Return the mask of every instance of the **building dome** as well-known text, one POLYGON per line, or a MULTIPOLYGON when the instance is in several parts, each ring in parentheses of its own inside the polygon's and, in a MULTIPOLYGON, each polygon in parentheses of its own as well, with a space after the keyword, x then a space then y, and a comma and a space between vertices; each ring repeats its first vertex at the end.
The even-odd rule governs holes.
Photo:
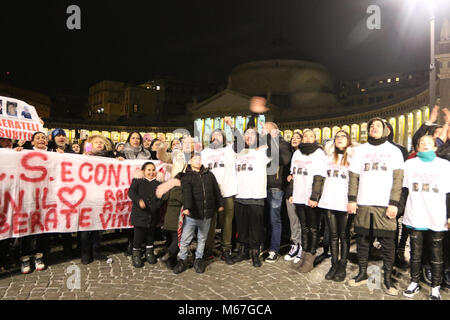
POLYGON ((334 91, 334 83, 332 78, 327 69, 318 63, 301 60, 286 60, 277 59, 273 60, 266 60, 256 61, 239 65, 232 70, 229 80, 228 88, 234 91, 240 92, 250 96, 267 96, 273 104, 277 105, 282 109, 289 108, 289 111, 304 111, 312 107, 330 107, 335 105, 337 100, 334 91))

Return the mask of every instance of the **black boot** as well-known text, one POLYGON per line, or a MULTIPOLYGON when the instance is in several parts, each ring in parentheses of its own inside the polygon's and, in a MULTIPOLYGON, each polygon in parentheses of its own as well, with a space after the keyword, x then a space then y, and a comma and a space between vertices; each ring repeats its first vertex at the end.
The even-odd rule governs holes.
POLYGON ((132 242, 128 242, 127 247, 124 253, 125 256, 131 256, 132 254, 133 247, 132 246, 132 242))
POLYGON ((250 254, 252 261, 252 263, 254 267, 261 267, 262 265, 261 261, 259 257, 260 252, 259 249, 252 249, 250 250, 250 254))
POLYGON ((367 284, 368 275, 367 274, 367 263, 361 263, 359 266, 359 272, 357 275, 357 276, 350 280, 348 284, 353 287, 358 286, 365 284, 367 284))
POLYGON ((328 280, 334 280, 338 267, 338 264, 332 262, 331 268, 329 270, 325 276, 325 279, 328 280))
POLYGON ((141 250, 139 249, 133 248, 132 253, 132 258, 133 266, 136 268, 140 268, 144 266, 144 264, 141 257, 141 250))
POLYGON ((221 259, 225 261, 227 265, 233 265, 234 263, 231 253, 231 250, 229 249, 225 249, 222 254, 221 259))
POLYGON ((398 291, 394 286, 392 283, 392 268, 389 270, 385 270, 384 273, 384 286, 383 288, 386 294, 394 296, 396 296, 398 295, 398 291))
POLYGON ((153 247, 149 248, 146 248, 146 252, 145 254, 147 262, 152 265, 157 263, 157 259, 155 255, 154 256, 154 251, 153 247))
POLYGON ((239 251, 238 255, 233 258, 232 259, 234 263, 236 263, 241 262, 241 261, 250 259, 249 252, 248 248, 244 245, 242 245, 239 247, 239 251))
POLYGON ((340 261, 338 264, 337 271, 335 275, 333 280, 337 282, 341 282, 345 280, 346 276, 346 269, 347 265, 346 261, 345 263, 340 261))

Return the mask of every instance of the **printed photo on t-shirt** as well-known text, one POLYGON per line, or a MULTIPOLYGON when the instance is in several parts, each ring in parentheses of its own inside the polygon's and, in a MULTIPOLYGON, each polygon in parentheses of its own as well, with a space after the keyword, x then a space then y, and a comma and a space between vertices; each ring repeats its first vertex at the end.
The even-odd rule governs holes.
POLYGON ((381 167, 382 172, 383 171, 387 171, 387 168, 385 163, 383 163, 381 167))
POLYGON ((304 170, 302 168, 298 168, 297 170, 297 174, 302 174, 302 170, 304 170))
POLYGON ((246 164, 242 164, 241 169, 243 171, 247 170, 246 169, 246 164))
POLYGON ((249 164, 248 169, 247 167, 248 171, 253 171, 253 168, 251 164, 249 164))
POLYGON ((331 169, 327 170, 327 176, 330 177, 331 177, 331 169))
POLYGON ((370 163, 365 163, 364 171, 369 171, 370 169, 370 163))
POLYGON ((425 182, 422 186, 422 191, 425 192, 429 192, 430 186, 429 184, 425 184, 425 182))
POLYGON ((208 164, 208 169, 212 169, 213 168, 213 164, 211 163, 208 164))
POLYGON ((439 193, 439 189, 438 189, 437 185, 434 185, 433 189, 431 190, 435 193, 439 193))
POLYGON ((333 177, 337 177, 336 178, 339 176, 339 170, 334 170, 333 173, 333 177))
POLYGON ((218 167, 218 163, 216 161, 214 164, 214 168, 217 168, 218 167))
POLYGON ((346 172, 342 172, 341 177, 342 179, 346 179, 347 177, 345 173, 346 172))
POLYGON ((303 170, 303 175, 306 176, 308 175, 308 172, 306 168, 303 170))
POLYGON ((240 172, 241 170, 241 165, 237 165, 237 171, 240 172))
POLYGON ((375 170, 373 171, 378 170, 378 167, 379 163, 375 162, 377 163, 372 163, 372 170, 375 170))
POLYGON ((291 173, 292 174, 296 174, 296 169, 298 168, 294 167, 293 168, 293 169, 291 173))
POLYGON ((222 161, 219 165, 219 167, 223 168, 224 166, 225 168, 225 165, 222 161))
POLYGON ((413 192, 418 192, 419 190, 419 184, 417 183, 413 183, 413 192))

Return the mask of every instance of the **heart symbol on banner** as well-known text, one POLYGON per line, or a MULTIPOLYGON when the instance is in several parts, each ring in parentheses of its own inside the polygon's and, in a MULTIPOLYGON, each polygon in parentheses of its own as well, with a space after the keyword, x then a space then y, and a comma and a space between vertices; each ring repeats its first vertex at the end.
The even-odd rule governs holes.
POLYGON ((68 187, 61 188, 58 192, 57 195, 60 200, 68 207, 72 209, 74 209, 81 204, 84 200, 86 196, 86 191, 84 187, 79 185, 72 188, 68 187), (81 195, 79 197, 79 201, 74 204, 69 200, 73 200, 72 194, 74 194, 77 190, 81 191, 81 195), (66 198, 65 192, 66 193, 68 193, 68 197, 66 198))

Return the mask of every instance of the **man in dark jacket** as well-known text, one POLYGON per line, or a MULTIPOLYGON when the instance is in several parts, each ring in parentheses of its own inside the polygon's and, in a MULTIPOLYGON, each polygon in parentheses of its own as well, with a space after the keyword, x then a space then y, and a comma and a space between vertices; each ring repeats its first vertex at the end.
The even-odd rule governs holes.
POLYGON ((69 144, 68 145, 68 140, 66 136, 66 134, 64 130, 60 128, 58 128, 53 130, 51 134, 52 135, 52 139, 53 140, 49 141, 49 146, 50 148, 55 150, 60 149, 62 153, 74 153, 69 144))
POLYGON ((281 219, 281 212, 283 197, 286 190, 287 182, 287 177, 289 173, 290 163, 292 156, 290 145, 284 139, 280 134, 276 124, 272 122, 266 122, 264 128, 268 144, 267 156, 272 159, 267 168, 267 200, 270 213, 271 237, 269 252, 269 256, 264 260, 267 262, 275 262, 278 256, 278 252, 280 247, 282 226, 281 219))
POLYGON ((180 251, 178 255, 179 260, 174 269, 175 274, 185 271, 187 267, 186 261, 190 243, 194 235, 196 227, 198 228, 197 239, 197 246, 195 255, 194 268, 197 273, 202 273, 206 270, 203 258, 203 252, 211 221, 215 211, 222 212, 224 209, 223 199, 218 184, 214 175, 208 170, 203 167, 200 154, 196 153, 189 162, 186 172, 181 181, 183 205, 184 221, 182 237, 180 243, 180 251))

